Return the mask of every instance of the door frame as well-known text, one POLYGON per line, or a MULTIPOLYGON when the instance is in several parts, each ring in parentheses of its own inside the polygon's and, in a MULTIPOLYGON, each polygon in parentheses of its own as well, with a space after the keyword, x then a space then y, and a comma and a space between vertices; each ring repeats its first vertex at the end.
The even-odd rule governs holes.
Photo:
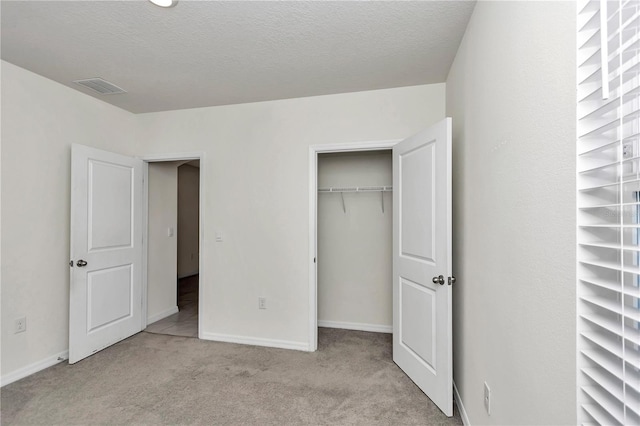
POLYGON ((148 265, 148 217, 149 213, 148 202, 149 173, 148 170, 149 163, 180 161, 187 161, 200 160, 199 197, 199 279, 198 292, 199 296, 198 305, 198 338, 203 339, 202 320, 204 313, 204 306, 203 302, 205 269, 204 254, 205 254, 204 235, 205 202, 204 203, 205 185, 205 179, 203 179, 205 167, 205 152, 188 152, 168 154, 148 155, 139 157, 143 162, 143 242, 142 247, 143 251, 142 290, 142 308, 143 312, 141 325, 143 330, 147 327, 148 291, 147 271, 148 265))
POLYGON ((309 148, 309 340, 308 351, 313 352, 317 350, 318 342, 317 275, 317 265, 316 261, 317 255, 317 223, 318 155, 328 153, 340 153, 390 150, 399 142, 404 139, 393 139, 391 140, 367 141, 346 143, 311 145, 309 148))

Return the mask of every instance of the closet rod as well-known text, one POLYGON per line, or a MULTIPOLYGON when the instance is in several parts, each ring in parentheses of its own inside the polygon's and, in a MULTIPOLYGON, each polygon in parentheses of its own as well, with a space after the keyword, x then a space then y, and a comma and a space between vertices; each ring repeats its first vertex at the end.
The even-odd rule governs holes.
POLYGON ((365 187, 336 187, 322 188, 318 189, 318 192, 334 192, 338 193, 353 192, 389 192, 393 190, 392 186, 367 186, 365 187))

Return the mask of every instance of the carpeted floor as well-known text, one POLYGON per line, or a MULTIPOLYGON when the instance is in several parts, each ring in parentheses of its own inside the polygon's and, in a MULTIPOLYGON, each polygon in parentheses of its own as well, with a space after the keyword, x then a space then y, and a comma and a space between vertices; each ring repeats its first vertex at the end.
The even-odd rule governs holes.
POLYGON ((410 381, 391 360, 391 335, 320 328, 319 333, 319 351, 311 353, 205 341, 192 338, 140 333, 74 365, 59 364, 1 389, 1 419, 3 425, 51 424, 129 424, 308 425, 333 424, 364 425, 462 425, 458 412, 453 418, 446 418, 425 395, 410 381))

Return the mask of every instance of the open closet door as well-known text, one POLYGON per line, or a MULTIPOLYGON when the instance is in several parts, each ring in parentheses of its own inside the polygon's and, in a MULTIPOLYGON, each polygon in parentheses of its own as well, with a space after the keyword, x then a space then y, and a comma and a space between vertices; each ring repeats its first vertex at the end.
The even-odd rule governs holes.
POLYGON ((430 128, 397 144, 393 149, 393 191, 393 360, 447 416, 453 416, 452 361, 452 282, 451 265, 452 261, 451 240, 451 119, 447 118, 430 128))
POLYGON ((142 330, 142 314, 142 218, 143 164, 140 160, 76 144, 72 146, 71 192, 71 261, 69 362, 74 363, 142 330))

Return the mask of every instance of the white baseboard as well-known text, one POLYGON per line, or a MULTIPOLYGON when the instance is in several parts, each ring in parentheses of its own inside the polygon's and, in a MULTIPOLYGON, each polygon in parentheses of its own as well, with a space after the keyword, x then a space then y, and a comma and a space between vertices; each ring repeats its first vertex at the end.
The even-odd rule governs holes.
POLYGON ((5 375, 0 378, 0 386, 4 387, 4 386, 24 378, 40 371, 64 361, 68 359, 68 351, 63 351, 63 352, 53 355, 42 360, 31 364, 5 375))
POLYGON ((455 382, 453 382, 454 396, 455 402, 459 412, 460 412, 461 418, 464 426, 470 426, 470 422, 467 414, 461 399, 461 397, 457 388, 455 382))
POLYGON ((178 306, 174 306, 174 307, 147 318, 147 325, 149 325, 176 313, 180 311, 179 310, 178 306))
POLYGON ((341 322, 337 321, 318 320, 318 326, 322 327, 344 329, 362 331, 384 333, 393 333, 393 326, 389 325, 380 325, 360 323, 341 322))
POLYGON ((309 346, 307 342, 298 342, 279 340, 245 336, 229 335, 203 332, 200 336, 201 339, 222 342, 233 343, 257 346, 296 350, 303 351, 309 351, 309 346))

